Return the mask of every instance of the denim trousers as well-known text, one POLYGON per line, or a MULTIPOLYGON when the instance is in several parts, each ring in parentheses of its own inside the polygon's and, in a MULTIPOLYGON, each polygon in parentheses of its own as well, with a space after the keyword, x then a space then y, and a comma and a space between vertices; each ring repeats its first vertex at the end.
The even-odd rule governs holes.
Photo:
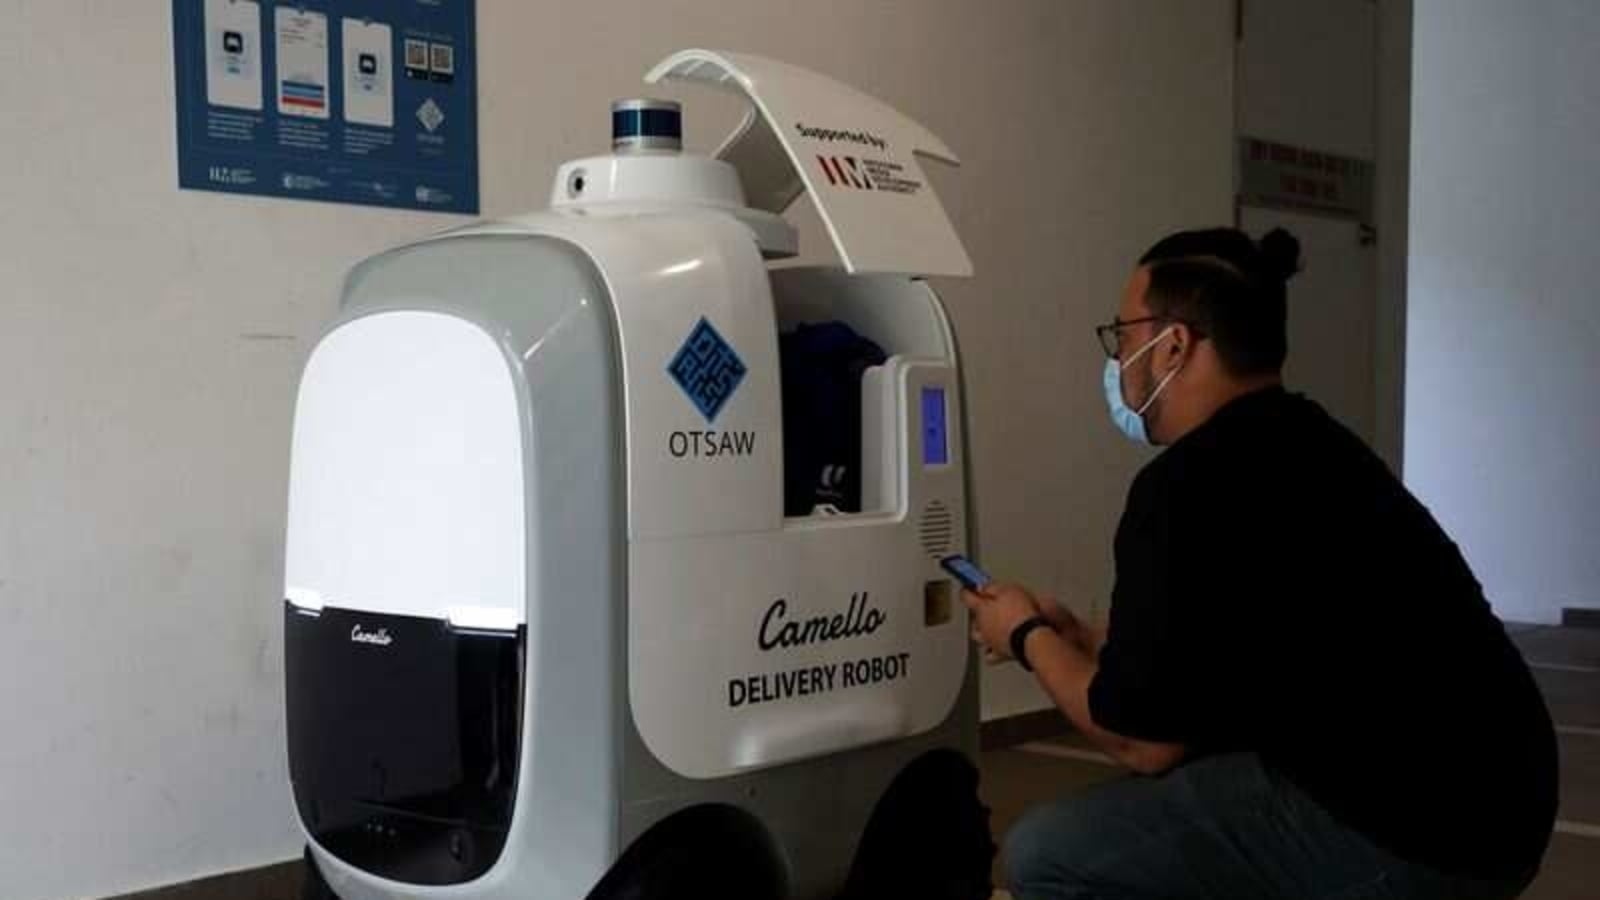
POLYGON ((1255 753, 1231 753, 1194 760, 1158 777, 1128 777, 1034 809, 1007 836, 1004 849, 1008 887, 1017 900, 1396 900, 1509 900, 1519 895, 1530 879, 1489 881, 1458 877, 1405 861, 1344 826, 1286 778, 1270 770, 1255 753))

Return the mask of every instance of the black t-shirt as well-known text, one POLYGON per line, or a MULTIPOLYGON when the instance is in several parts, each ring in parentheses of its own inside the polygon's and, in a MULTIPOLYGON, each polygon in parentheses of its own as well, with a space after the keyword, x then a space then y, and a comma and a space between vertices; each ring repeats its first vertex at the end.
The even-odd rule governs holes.
POLYGON ((1555 817, 1557 769, 1554 729, 1535 683, 1462 556, 1432 517, 1360 439, 1302 396, 1272 388, 1237 399, 1156 458, 1136 477, 1115 539, 1116 577, 1108 636, 1088 698, 1097 724, 1131 738, 1187 744, 1192 754, 1253 750, 1336 817, 1403 858, 1455 874, 1500 877, 1526 874, 1544 853, 1555 817))

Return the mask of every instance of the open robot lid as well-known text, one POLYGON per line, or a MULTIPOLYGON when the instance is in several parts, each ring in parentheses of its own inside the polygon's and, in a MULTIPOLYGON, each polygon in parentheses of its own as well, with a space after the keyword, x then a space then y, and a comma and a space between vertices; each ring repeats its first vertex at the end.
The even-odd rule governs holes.
POLYGON ((809 192, 847 270, 852 273, 971 276, 973 264, 918 161, 920 155, 959 165, 951 148, 923 126, 874 98, 824 76, 791 65, 753 55, 690 48, 668 57, 644 77, 649 84, 671 79, 706 83, 746 95, 753 108, 715 154, 738 169, 751 207, 782 213, 804 191, 809 192))

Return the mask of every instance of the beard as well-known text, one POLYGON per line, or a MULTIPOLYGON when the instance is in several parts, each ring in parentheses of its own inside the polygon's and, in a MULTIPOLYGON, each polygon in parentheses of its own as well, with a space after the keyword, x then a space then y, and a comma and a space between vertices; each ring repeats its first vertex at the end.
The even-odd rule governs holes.
MULTIPOLYGON (((1155 370, 1155 353, 1147 353, 1131 367, 1123 372, 1122 380, 1124 399, 1130 409, 1138 412, 1149 399, 1160 379, 1155 370)), ((1147 419, 1147 424, 1159 402, 1160 398, 1142 413, 1147 419)))

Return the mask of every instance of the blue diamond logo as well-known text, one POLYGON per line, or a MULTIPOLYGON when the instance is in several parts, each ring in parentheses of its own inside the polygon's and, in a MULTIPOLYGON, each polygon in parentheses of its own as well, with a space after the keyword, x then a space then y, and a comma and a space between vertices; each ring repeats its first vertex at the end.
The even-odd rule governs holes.
POLYGON ((706 319, 701 318, 667 368, 669 373, 709 423, 714 420, 741 383, 747 370, 737 353, 706 319))

